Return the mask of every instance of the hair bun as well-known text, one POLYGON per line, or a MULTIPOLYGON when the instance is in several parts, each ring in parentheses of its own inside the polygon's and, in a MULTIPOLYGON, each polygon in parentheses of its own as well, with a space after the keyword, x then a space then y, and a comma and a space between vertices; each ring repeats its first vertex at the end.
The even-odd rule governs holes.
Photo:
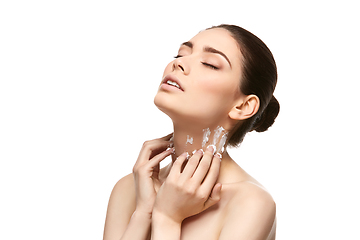
POLYGON ((255 123, 252 129, 258 132, 263 132, 267 130, 270 126, 272 126, 275 120, 278 115, 280 108, 279 102, 277 100, 273 95, 269 103, 255 123))

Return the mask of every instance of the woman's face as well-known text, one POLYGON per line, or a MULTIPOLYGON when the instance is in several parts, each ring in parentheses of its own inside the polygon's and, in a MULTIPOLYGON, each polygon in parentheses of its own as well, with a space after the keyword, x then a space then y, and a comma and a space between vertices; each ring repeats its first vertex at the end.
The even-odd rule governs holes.
POLYGON ((156 95, 154 101, 157 107, 162 111, 171 117, 174 122, 179 121, 183 122, 200 123, 205 126, 224 125, 228 118, 228 113, 233 106, 241 94, 239 88, 241 72, 241 55, 237 44, 228 31, 221 28, 216 28, 203 31, 198 34, 189 41, 181 45, 179 49, 178 54, 174 61, 170 62, 165 69, 162 82, 156 95))

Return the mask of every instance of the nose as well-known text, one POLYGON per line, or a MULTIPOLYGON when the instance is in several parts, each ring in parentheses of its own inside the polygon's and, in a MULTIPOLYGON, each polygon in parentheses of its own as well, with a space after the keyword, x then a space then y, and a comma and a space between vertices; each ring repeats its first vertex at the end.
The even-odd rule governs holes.
POLYGON ((183 60, 184 59, 178 58, 174 60, 173 63, 172 69, 173 71, 178 70, 182 71, 185 75, 187 75, 189 70, 187 66, 185 64, 183 60))

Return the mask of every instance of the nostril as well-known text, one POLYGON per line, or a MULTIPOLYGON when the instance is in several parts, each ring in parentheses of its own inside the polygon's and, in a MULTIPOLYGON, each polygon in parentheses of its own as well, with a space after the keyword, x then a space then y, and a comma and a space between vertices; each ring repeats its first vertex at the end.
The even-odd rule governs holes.
POLYGON ((179 69, 184 72, 185 72, 185 68, 183 67, 181 61, 180 63, 179 59, 175 59, 175 61, 173 63, 172 70, 174 71, 175 69, 179 69))

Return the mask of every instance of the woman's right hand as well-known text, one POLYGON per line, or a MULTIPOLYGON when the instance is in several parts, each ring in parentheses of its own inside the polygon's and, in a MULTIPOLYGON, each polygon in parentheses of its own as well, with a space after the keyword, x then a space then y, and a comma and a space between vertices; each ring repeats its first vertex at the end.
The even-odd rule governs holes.
POLYGON ((173 152, 173 148, 169 148, 172 142, 170 141, 172 134, 165 136, 165 137, 153 140, 147 141, 144 143, 137 160, 133 168, 133 173, 135 182, 136 194, 136 210, 151 214, 155 202, 157 190, 160 188, 161 184, 159 180, 160 162, 163 160, 173 152))

